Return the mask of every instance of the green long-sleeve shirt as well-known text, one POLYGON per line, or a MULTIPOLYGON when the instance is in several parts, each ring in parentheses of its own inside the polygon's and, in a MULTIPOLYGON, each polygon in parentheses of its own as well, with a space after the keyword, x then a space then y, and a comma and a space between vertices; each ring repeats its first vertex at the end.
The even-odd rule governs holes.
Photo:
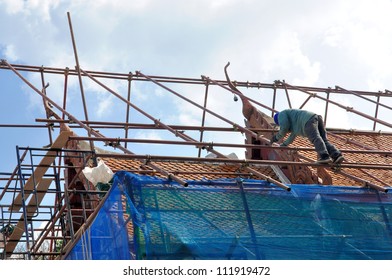
POLYGON ((306 122, 312 117, 317 114, 305 110, 295 109, 287 109, 279 112, 278 119, 280 128, 278 133, 276 134, 276 138, 278 141, 283 138, 290 132, 290 136, 282 143, 286 146, 292 143, 298 135, 299 136, 306 137, 305 130, 304 130, 306 122))

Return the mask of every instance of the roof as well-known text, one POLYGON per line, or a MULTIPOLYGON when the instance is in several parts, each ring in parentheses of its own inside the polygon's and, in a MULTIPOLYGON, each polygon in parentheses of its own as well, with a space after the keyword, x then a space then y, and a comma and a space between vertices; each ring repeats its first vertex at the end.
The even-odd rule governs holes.
MULTIPOLYGON (((167 173, 172 174, 183 180, 210 180, 241 177, 251 179, 260 179, 260 177, 243 167, 250 166, 267 177, 282 183, 297 184, 309 183, 302 178, 309 172, 319 181, 310 183, 319 183, 323 185, 369 187, 368 183, 383 187, 392 185, 392 170, 387 166, 391 164, 391 153, 386 150, 392 141, 392 134, 382 134, 376 135, 363 131, 334 131, 329 133, 329 140, 342 151, 346 159, 342 169, 338 171, 319 165, 311 164, 317 160, 317 155, 311 143, 305 138, 297 137, 293 143, 291 149, 280 149, 269 146, 261 146, 268 156, 273 152, 279 151, 282 159, 295 155, 295 163, 302 164, 299 169, 284 174, 277 172, 281 170, 285 171, 290 162, 274 162, 274 158, 262 158, 252 159, 248 150, 248 160, 234 159, 202 158, 159 156, 139 156, 114 153, 99 151, 98 156, 102 157, 113 172, 124 171, 165 178, 167 173), (145 162, 154 162, 157 168, 148 167, 145 162), (158 172, 162 169, 168 173, 158 172)), ((74 144, 68 148, 75 148, 74 144)), ((258 150, 257 147, 249 150, 258 150)))
MULTIPOLYGON (((342 172, 349 174, 358 178, 358 180, 353 179, 338 172, 335 172, 329 168, 317 167, 309 167, 311 171, 317 174, 319 172, 325 172, 331 176, 331 180, 330 185, 341 186, 362 186, 365 181, 372 182, 384 186, 392 186, 392 170, 388 169, 376 169, 377 165, 390 165, 392 160, 390 153, 370 154, 369 150, 364 148, 374 147, 374 150, 386 150, 387 143, 392 143, 392 135, 378 135, 378 136, 362 134, 360 132, 355 134, 356 143, 350 143, 350 139, 355 135, 351 134, 332 136, 329 137, 331 142, 343 151, 347 165, 360 163, 365 166, 375 165, 375 169, 357 167, 351 168, 343 168, 342 172), (347 152, 356 150, 358 152, 347 152), (360 180, 363 180, 362 185, 360 180)), ((214 164, 206 162, 193 162, 190 158, 188 161, 180 160, 164 160, 156 162, 160 168, 177 175, 184 180, 191 180, 212 179, 241 177, 250 178, 257 178, 254 174, 241 170, 238 165, 225 163, 218 164, 214 164)), ((115 172, 123 170, 141 174, 153 175, 158 177, 163 175, 151 168, 141 167, 144 161, 129 159, 108 158, 104 160, 110 168, 115 172)), ((253 165, 256 169, 266 175, 278 180, 280 179, 275 173, 271 166, 260 163, 253 165)), ((291 146, 312 149, 312 145, 307 139, 298 137, 291 146)), ((314 161, 317 161, 317 154, 311 150, 298 151, 298 155, 308 158, 314 161)), ((294 176, 289 179, 291 183, 302 183, 297 180, 299 176, 294 176)))
MULTIPOLYGON (((345 158, 345 164, 354 166, 351 168, 343 168, 342 172, 354 176, 363 181, 353 179, 338 172, 334 172, 328 168, 324 170, 331 176, 333 185, 340 186, 363 186, 365 182, 372 182, 379 185, 388 186, 392 186, 392 170, 388 168, 376 168, 384 165, 384 166, 392 164, 391 154, 388 150, 392 143, 392 135, 389 134, 371 135, 365 132, 347 132, 349 133, 339 134, 329 133, 329 138, 330 142, 340 149, 343 153, 345 158), (372 164, 375 168, 370 168, 372 164)), ((306 139, 297 138, 292 146, 299 147, 313 148, 311 143, 306 139)), ((317 160, 315 151, 302 151, 299 153, 313 160, 317 160)))

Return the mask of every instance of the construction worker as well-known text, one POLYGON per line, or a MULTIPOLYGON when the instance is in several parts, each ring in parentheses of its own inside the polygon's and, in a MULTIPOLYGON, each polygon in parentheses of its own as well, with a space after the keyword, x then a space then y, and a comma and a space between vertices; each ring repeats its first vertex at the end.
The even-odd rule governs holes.
POLYGON ((281 146, 287 146, 292 143, 297 136, 307 137, 314 146, 318 155, 317 163, 327 164, 332 162, 338 164, 345 160, 342 154, 335 146, 328 141, 326 134, 326 130, 321 116, 309 111, 297 109, 287 109, 276 113, 274 116, 275 123, 280 126, 279 132, 271 138, 271 144, 280 140, 290 133, 289 137, 284 141, 282 142, 281 146))

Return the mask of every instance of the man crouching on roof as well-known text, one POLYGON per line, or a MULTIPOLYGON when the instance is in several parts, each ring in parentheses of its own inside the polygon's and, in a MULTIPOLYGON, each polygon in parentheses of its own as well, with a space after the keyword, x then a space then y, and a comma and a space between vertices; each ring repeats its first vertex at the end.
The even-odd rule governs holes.
POLYGON ((289 137, 280 145, 283 146, 287 146, 292 143, 297 136, 307 137, 314 146, 318 155, 317 163, 322 163, 327 164, 332 162, 338 164, 345 160, 342 154, 335 146, 328 141, 326 134, 327 133, 321 116, 309 111, 297 109, 287 109, 276 113, 274 116, 275 123, 280 126, 279 132, 271 138, 271 144, 280 140, 290 133, 289 137))

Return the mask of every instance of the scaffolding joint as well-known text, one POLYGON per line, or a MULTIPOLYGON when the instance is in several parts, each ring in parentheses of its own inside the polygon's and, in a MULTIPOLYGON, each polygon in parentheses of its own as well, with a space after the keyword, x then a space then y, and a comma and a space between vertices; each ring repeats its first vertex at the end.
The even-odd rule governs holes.
POLYGON ((212 142, 208 143, 208 145, 204 148, 209 152, 214 149, 213 146, 214 146, 213 142, 212 142))
POLYGON ((200 149, 207 150, 208 152, 212 150, 213 150, 213 142, 209 142, 211 143, 205 143, 202 145, 196 145, 197 148, 202 148, 200 149))
POLYGON ((206 86, 208 86, 210 83, 210 78, 206 76, 202 75, 201 74, 201 79, 204 81, 206 86))
POLYGON ((147 154, 149 155, 146 155, 146 157, 144 161, 144 165, 148 165, 151 161, 151 155, 147 154))
POLYGON ((183 135, 185 131, 183 130, 175 130, 175 136, 178 137, 180 136, 178 135, 183 135))
POLYGON ((204 75, 201 75, 201 79, 205 82, 206 86, 207 84, 208 86, 211 81, 209 77, 204 75))
POLYGON ((160 123, 161 123, 159 119, 154 119, 154 123, 156 128, 160 127, 160 123))
POLYGON ((353 107, 347 106, 346 109, 347 112, 353 111, 353 107))
POLYGON ((275 88, 276 87, 283 85, 281 84, 283 83, 279 80, 274 80, 274 84, 273 82, 275 88))
POLYGON ((249 161, 248 163, 246 159, 245 158, 244 162, 241 163, 241 169, 244 168, 245 168, 250 166, 249 161))
POLYGON ((134 74, 130 71, 128 75, 128 81, 132 81, 133 75, 134 74))
POLYGON ((107 141, 105 142, 105 146, 110 146, 114 148, 118 148, 116 147, 120 146, 120 137, 119 137, 114 141, 107 141))

